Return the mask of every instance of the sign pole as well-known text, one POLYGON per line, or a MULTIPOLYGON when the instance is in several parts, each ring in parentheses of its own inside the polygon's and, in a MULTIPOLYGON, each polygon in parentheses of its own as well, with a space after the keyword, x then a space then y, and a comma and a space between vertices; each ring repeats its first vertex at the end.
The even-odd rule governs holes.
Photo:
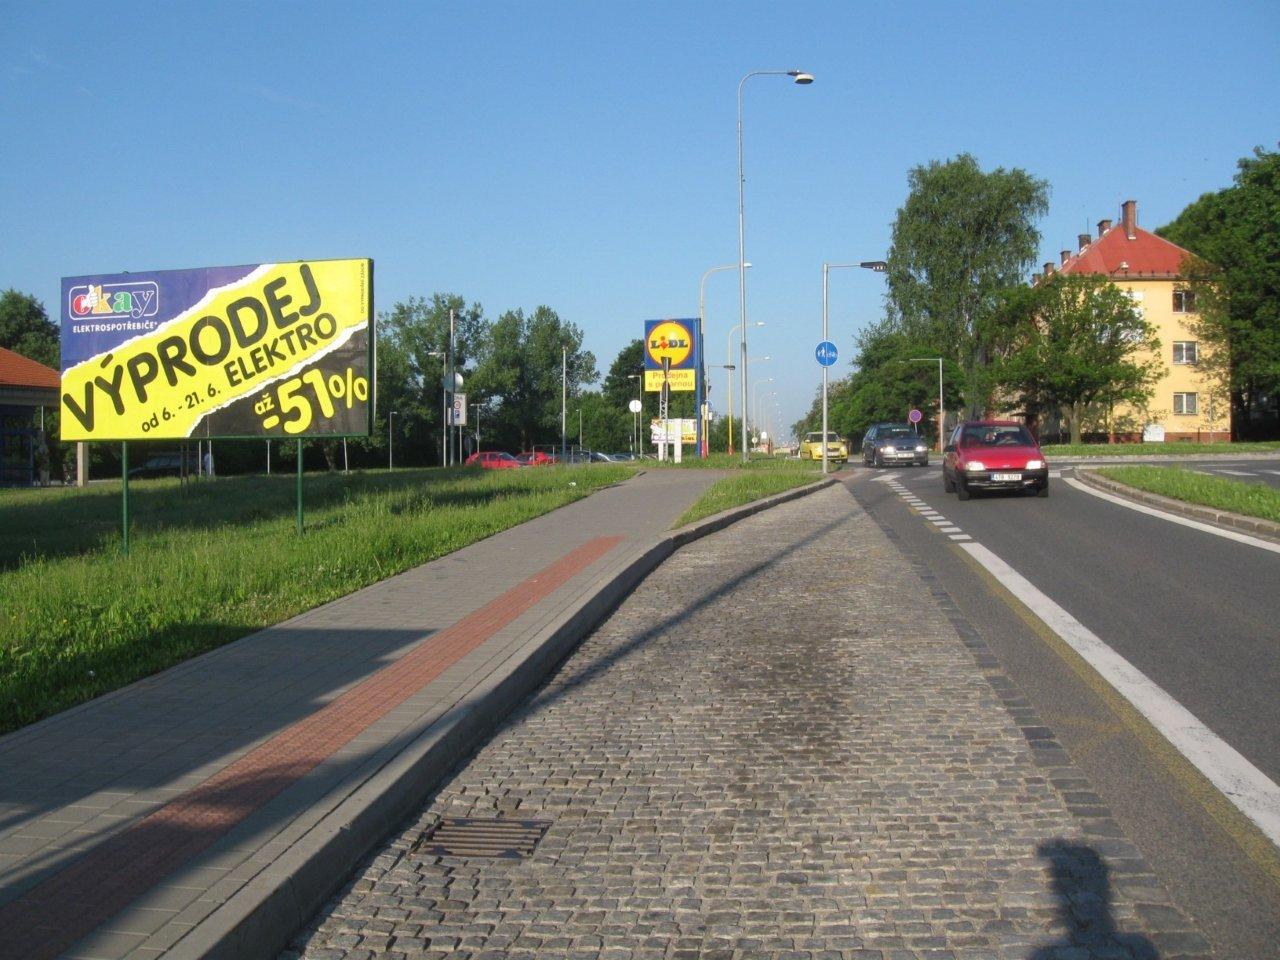
POLYGON ((129 475, 128 446, 127 441, 122 441, 122 544, 123 554, 127 556, 129 552, 129 489, 128 485, 129 475))
POLYGON ((303 532, 304 518, 303 495, 303 443, 300 437, 297 442, 296 471, 296 525, 297 533, 300 537, 303 532))

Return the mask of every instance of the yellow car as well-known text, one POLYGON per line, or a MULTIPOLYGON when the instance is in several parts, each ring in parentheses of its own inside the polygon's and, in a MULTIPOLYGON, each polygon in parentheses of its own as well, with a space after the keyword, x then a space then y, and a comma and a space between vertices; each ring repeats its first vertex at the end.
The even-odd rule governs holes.
MULTIPOLYGON (((823 451, 822 432, 808 432, 800 446, 799 459, 820 461, 823 457, 823 451)), ((846 462, 848 458, 848 443, 833 432, 828 432, 826 436, 827 460, 842 463, 846 462)))

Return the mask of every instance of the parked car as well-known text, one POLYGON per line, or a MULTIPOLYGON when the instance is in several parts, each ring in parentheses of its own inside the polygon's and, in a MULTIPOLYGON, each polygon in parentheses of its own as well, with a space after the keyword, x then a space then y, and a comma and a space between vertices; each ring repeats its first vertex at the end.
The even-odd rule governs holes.
POLYGON ((521 464, 534 466, 551 465, 557 463, 557 458, 551 454, 541 451, 535 450, 520 453, 516 458, 521 464))
POLYGON ((864 435, 862 447, 863 465, 881 467, 891 464, 910 466, 915 465, 928 466, 928 445, 926 439, 917 433, 911 423, 878 423, 871 426, 864 435))
POLYGON ((1034 491, 1039 498, 1048 496, 1048 465, 1036 440, 1022 424, 1012 421, 968 421, 960 424, 955 428, 944 451, 943 472, 944 491, 957 493, 960 500, 968 500, 973 490, 995 490, 1034 491))
POLYGON ((509 453, 497 451, 485 451, 471 454, 465 461, 466 466, 478 466, 484 469, 518 469, 525 465, 509 453))
MULTIPOLYGON (((131 468, 128 473, 129 479, 145 479, 165 477, 177 477, 182 475, 182 456, 177 453, 153 455, 139 466, 131 468)), ((198 472, 198 462, 194 451, 187 454, 187 473, 192 476, 198 472)))
MULTIPOLYGON (((819 461, 823 459, 823 448, 822 431, 807 433, 800 446, 799 458, 819 461)), ((827 432, 826 437, 827 460, 842 463, 848 460, 848 446, 845 440, 841 438, 834 432, 827 432)))

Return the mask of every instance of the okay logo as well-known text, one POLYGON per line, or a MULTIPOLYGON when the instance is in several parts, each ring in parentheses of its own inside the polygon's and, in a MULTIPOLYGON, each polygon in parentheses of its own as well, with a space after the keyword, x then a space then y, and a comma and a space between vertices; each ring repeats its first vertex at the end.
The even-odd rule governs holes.
POLYGON ((68 293, 68 309, 73 318, 84 318, 92 316, 128 316, 135 319, 157 315, 158 309, 158 285, 153 281, 137 281, 131 282, 81 285, 71 287, 68 293))

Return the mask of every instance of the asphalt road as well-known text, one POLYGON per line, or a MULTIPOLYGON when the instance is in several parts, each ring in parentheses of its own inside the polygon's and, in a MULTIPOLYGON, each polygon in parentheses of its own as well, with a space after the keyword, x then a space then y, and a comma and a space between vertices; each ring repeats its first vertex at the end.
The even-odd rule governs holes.
MULTIPOLYGON (((1111 805, 1122 828, 1139 843, 1181 905, 1194 915, 1223 957, 1276 957, 1280 934, 1280 853, 1110 688, 1062 648, 1048 630, 981 571, 950 537, 915 511, 882 480, 889 472, 974 541, 989 549, 1138 668, 1274 781, 1280 776, 1280 555, 1129 510, 1070 487, 1061 476, 1052 478, 1049 499, 1005 495, 977 496, 965 503, 942 491, 940 468, 874 471, 858 466, 845 471, 851 489, 880 525, 939 579, 1111 805)), ((1250 478, 1223 471, 1250 472, 1255 482, 1280 481, 1280 460, 1233 463, 1200 461, 1186 466, 1242 480, 1250 478)))

